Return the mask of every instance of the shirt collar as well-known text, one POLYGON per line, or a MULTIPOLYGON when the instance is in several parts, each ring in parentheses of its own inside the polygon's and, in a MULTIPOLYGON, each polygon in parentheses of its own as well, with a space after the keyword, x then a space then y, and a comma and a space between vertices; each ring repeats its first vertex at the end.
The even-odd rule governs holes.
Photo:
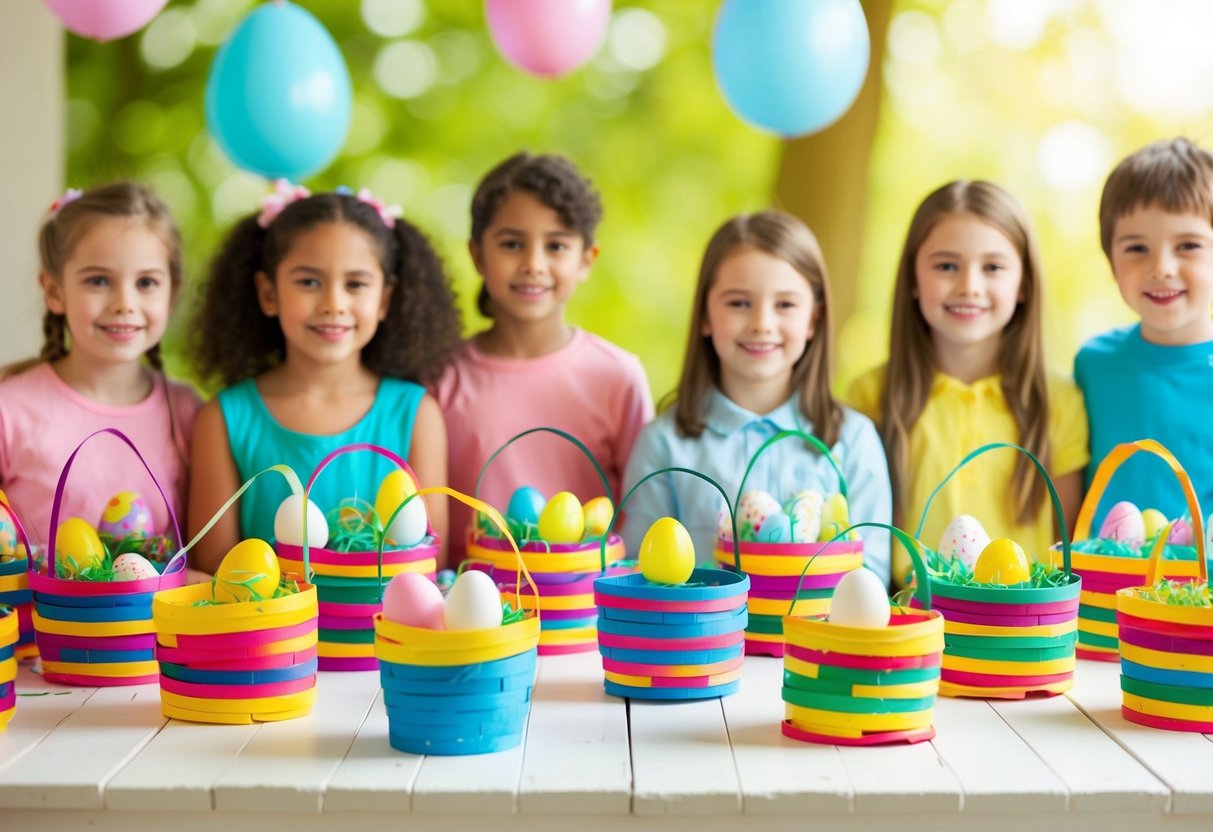
POLYGON ((712 389, 705 404, 705 421, 709 429, 722 436, 727 436, 750 425, 764 423, 778 430, 797 430, 806 429, 803 417, 799 413, 797 397, 794 395, 773 411, 764 415, 757 414, 739 406, 717 389, 712 389))
POLYGON ((1002 395, 1001 376, 996 374, 979 379, 971 383, 966 383, 942 372, 937 371, 932 386, 932 394, 957 395, 967 395, 985 397, 1002 395))

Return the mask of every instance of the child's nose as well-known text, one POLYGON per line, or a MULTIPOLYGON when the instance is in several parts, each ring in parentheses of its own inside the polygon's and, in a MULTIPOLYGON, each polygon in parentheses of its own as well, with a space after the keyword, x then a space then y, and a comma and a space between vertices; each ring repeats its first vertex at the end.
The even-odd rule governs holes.
POLYGON ((135 305, 135 300, 136 290, 134 286, 118 283, 115 287, 113 295, 113 307, 116 314, 123 314, 133 312, 135 305))
POLYGON ((547 261, 546 253, 542 245, 537 245, 527 248, 524 266, 532 273, 540 273, 545 270, 547 261))
POLYGON ((346 294, 343 288, 339 285, 334 284, 325 291, 323 297, 324 304, 323 311, 327 313, 336 314, 344 310, 346 294))
POLYGON ((959 288, 963 295, 974 295, 979 293, 983 287, 984 282, 984 278, 980 264, 975 264, 962 270, 959 288))
POLYGON ((1164 279, 1174 274, 1175 270, 1175 259, 1171 252, 1164 249, 1160 249, 1155 252, 1151 265, 1151 277, 1154 279, 1164 279))

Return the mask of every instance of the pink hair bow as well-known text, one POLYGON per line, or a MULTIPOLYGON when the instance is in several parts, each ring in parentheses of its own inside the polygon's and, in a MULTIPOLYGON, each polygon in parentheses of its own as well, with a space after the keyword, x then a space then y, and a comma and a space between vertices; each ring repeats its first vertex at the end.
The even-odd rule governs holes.
POLYGON ((398 204, 387 204, 381 199, 375 196, 366 188, 361 188, 354 197, 359 201, 375 209, 386 227, 390 229, 395 227, 396 219, 403 217, 403 208, 398 204))
POLYGON ((261 211, 257 218, 257 224, 264 229, 270 226, 286 206, 311 196, 310 190, 301 185, 295 185, 283 177, 274 181, 274 192, 263 198, 261 211))
POLYGON ((83 190, 72 188, 68 188, 65 192, 52 203, 49 210, 49 214, 50 218, 54 219, 64 207, 79 198, 84 194, 83 190))

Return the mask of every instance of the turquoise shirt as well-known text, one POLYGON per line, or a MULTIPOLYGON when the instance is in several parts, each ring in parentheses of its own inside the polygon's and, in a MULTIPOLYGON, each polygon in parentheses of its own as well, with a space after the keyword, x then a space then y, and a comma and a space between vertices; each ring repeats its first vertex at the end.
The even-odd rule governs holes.
MULTIPOLYGON (((425 391, 421 386, 405 380, 382 378, 371 408, 362 419, 344 432, 327 435, 308 434, 286 429, 272 417, 251 378, 218 393, 218 399, 226 424, 231 451, 242 482, 270 465, 285 464, 294 469, 304 486, 317 465, 331 451, 348 444, 367 443, 377 444, 407 459, 416 413, 425 391)), ((342 455, 329 464, 320 475, 310 497, 327 516, 344 498, 357 497, 374 503, 380 481, 397 466, 382 456, 365 450, 342 455)), ((241 535, 272 541, 274 520, 278 505, 290 493, 286 481, 274 473, 258 479, 240 499, 241 535)))
MULTIPOLYGON (((1204 513, 1213 510, 1213 423, 1208 409, 1213 402, 1213 341, 1179 346, 1163 346, 1143 340, 1139 324, 1109 331, 1086 342, 1075 358, 1074 377, 1084 396, 1089 420, 1091 460, 1085 476, 1088 487, 1098 463, 1119 443, 1145 438, 1156 440, 1172 452, 1190 475, 1204 513)), ((1188 512, 1179 485, 1167 465, 1151 454, 1140 452, 1120 466, 1098 506, 1091 533, 1096 535, 1105 512, 1117 501, 1129 500, 1141 509, 1156 508, 1172 520, 1188 512)))
MULTIPOLYGON (((714 478, 734 501, 746 465, 764 441, 783 429, 813 433, 793 397, 772 412, 761 416, 742 408, 714 389, 705 400, 705 429, 699 437, 683 437, 677 432, 673 407, 645 427, 630 458, 624 477, 624 494, 650 471, 672 466, 689 468, 714 478)), ((718 491, 694 476, 674 473, 647 481, 624 508, 627 517, 624 533, 628 553, 634 557, 649 526, 663 516, 675 517, 689 530, 695 546, 697 563, 713 561, 718 516, 724 504, 718 491)), ((883 445, 871 419, 843 406, 844 418, 839 439, 831 451, 847 482, 850 522, 871 521, 890 524, 892 509, 891 487, 883 445)), ((787 438, 763 452, 746 482, 746 490, 763 489, 782 501, 801 490, 814 488, 828 494, 838 491, 838 478, 828 461, 796 438, 787 438)), ((887 583, 890 575, 889 535, 882 530, 862 529, 865 563, 887 583)))

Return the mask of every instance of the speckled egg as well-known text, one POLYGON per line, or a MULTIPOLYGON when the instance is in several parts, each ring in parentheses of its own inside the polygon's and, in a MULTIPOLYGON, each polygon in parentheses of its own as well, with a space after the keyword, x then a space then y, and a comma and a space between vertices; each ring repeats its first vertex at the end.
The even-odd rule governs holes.
POLYGON ((140 580, 155 577, 159 574, 151 562, 137 553, 125 553, 115 558, 113 564, 113 581, 121 581, 140 580))
POLYGON ((972 515, 962 514, 954 518, 945 529, 941 537, 937 551, 945 558, 958 560, 972 570, 981 553, 992 540, 980 522, 972 515))
POLYGON ((825 498, 821 492, 812 489, 799 492, 784 505, 784 512, 790 519, 790 541, 798 543, 813 542, 817 540, 822 527, 825 498))
POLYGON ((98 533, 108 535, 116 539, 120 539, 133 535, 147 535, 151 533, 152 519, 150 507, 139 494, 129 491, 122 491, 111 497, 103 510, 97 529, 98 533))
POLYGON ((760 490, 752 490, 743 494, 738 505, 736 521, 741 539, 754 541, 758 540, 763 526, 771 516, 782 514, 782 506, 770 493, 760 490))

